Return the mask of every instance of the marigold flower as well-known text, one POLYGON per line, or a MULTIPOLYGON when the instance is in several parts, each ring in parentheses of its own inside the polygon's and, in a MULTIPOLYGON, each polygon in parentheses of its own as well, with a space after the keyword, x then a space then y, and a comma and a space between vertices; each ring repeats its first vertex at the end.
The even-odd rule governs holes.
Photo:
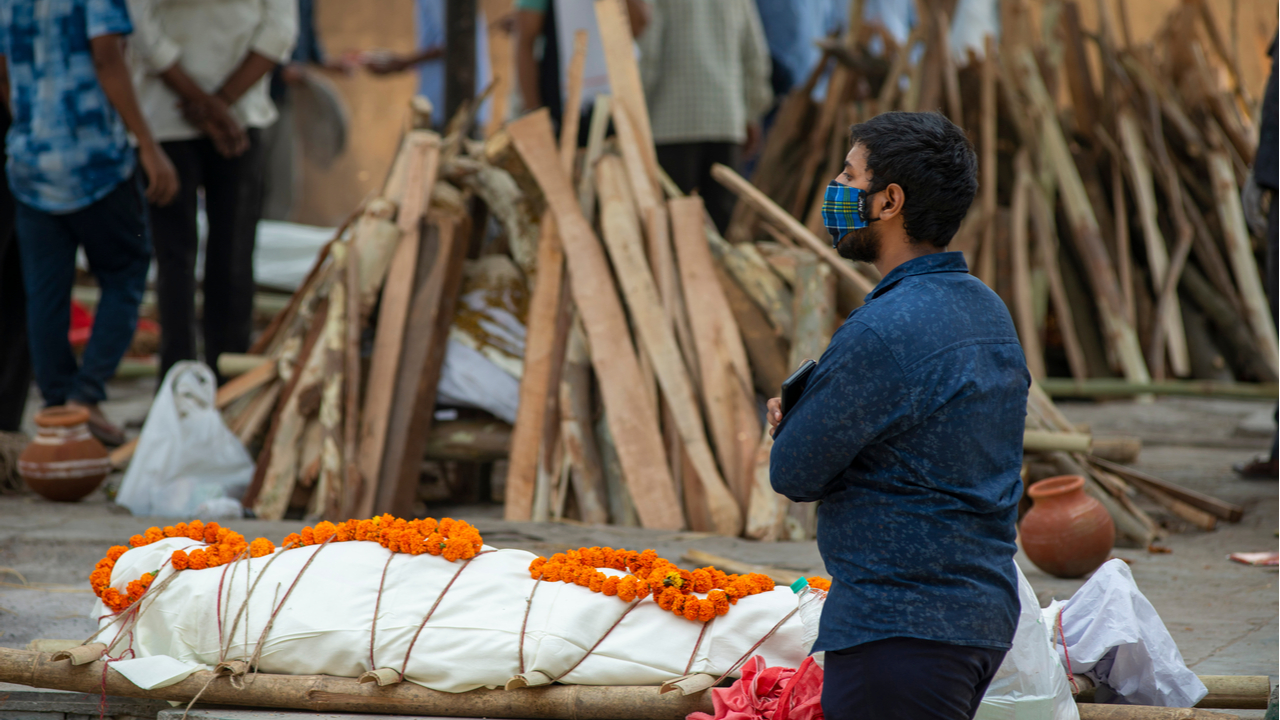
POLYGON ((189 568, 189 556, 184 550, 176 550, 171 556, 170 561, 175 570, 181 571, 189 568))
POLYGON ((201 570, 208 568, 208 562, 206 552, 202 549, 194 549, 189 554, 189 568, 195 570, 201 570))
POLYGON ((819 577, 808 577, 807 581, 810 587, 826 592, 829 592, 832 584, 831 580, 819 577))
POLYGON ((620 583, 619 578, 613 576, 609 576, 603 581, 600 591, 607 596, 616 596, 618 593, 618 587, 620 583))
POLYGON ((701 606, 704 601, 694 597, 688 597, 684 603, 683 616, 688 620, 693 621, 697 621, 701 613, 701 606))

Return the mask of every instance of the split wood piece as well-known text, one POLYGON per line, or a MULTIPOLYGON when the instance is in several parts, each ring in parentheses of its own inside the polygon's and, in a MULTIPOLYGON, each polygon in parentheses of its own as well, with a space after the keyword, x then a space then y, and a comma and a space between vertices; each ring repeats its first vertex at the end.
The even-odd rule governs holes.
POLYGON ((770 460, 773 438, 770 429, 766 428, 758 445, 753 465, 752 481, 744 534, 748 538, 764 541, 775 541, 781 538, 789 503, 788 499, 773 490, 770 480, 770 460))
POLYGON ((1136 326, 1136 309, 1133 288, 1132 254, 1127 201, 1124 185, 1124 175, 1119 157, 1113 156, 1111 161, 1112 177, 1112 193, 1114 233, 1117 263, 1117 277, 1121 287, 1126 321, 1136 326))
POLYGON ((579 321, 574 323, 569 333, 560 385, 561 435, 570 469, 570 477, 583 522, 590 524, 606 524, 609 520, 607 504, 608 493, 602 462, 592 421, 592 382, 590 353, 587 347, 585 333, 579 321))
POLYGON ((1275 382, 1255 383, 1202 380, 1170 380, 1146 383, 1131 383, 1119 378, 1097 378, 1081 381, 1059 378, 1047 378, 1041 383, 1046 391, 1056 397, 1070 398, 1074 397, 1085 398, 1131 397, 1144 394, 1176 396, 1265 399, 1274 399, 1278 389, 1275 382))
MULTIPOLYGON (((1184 206, 1186 214, 1195 230, 1195 239, 1193 248, 1197 262, 1215 291, 1225 302, 1233 315, 1242 316, 1244 312, 1242 303, 1237 292, 1219 245, 1209 227, 1204 215, 1193 199, 1184 193, 1184 206)), ((1194 266, 1187 271, 1195 271, 1194 266)))
MULTIPOLYGON (((797 255, 795 298, 796 334, 792 344, 789 365, 794 369, 806 360, 819 361, 830 342, 835 320, 835 279, 828 266, 811 253, 802 252, 797 255)), ((787 511, 786 534, 791 540, 800 541, 814 538, 817 525, 817 503, 790 503, 787 511)))
POLYGON ((572 178, 572 166, 576 155, 577 143, 581 113, 580 113, 583 77, 588 48, 588 34, 586 30, 580 29, 574 32, 573 49, 568 68, 567 91, 563 107, 570 110, 563 114, 560 141, 561 165, 566 168, 566 173, 572 178))
POLYGON ((1217 524, 1217 517, 1212 514, 1179 500, 1152 486, 1140 483, 1131 483, 1137 490, 1150 498, 1174 515, 1194 525, 1204 531, 1211 531, 1215 529, 1217 524))
POLYGON ((751 204, 767 219, 776 224, 791 236, 817 254, 831 265, 836 271, 853 281, 855 285, 868 294, 875 288, 868 279, 860 274, 847 262, 837 254, 830 244, 822 241, 770 199, 729 167, 716 163, 712 169, 712 177, 732 191, 742 199, 751 204))
POLYGON ((1257 350, 1256 338, 1247 324, 1241 322, 1239 313, 1193 265, 1188 265, 1184 270, 1180 286, 1187 291, 1196 304, 1206 315, 1218 332, 1217 338, 1223 342, 1222 350, 1230 356, 1232 366, 1240 369, 1247 375, 1272 383, 1276 382, 1277 376, 1265 363, 1257 350))
POLYGON ((251 506, 258 517, 267 520, 278 520, 283 518, 301 468, 299 464, 300 444, 307 422, 307 417, 299 407, 303 397, 317 388, 323 379, 325 353, 320 341, 329 318, 328 307, 330 303, 326 302, 325 312, 316 314, 315 320, 320 329, 287 392, 269 433, 265 460, 260 456, 258 463, 258 474, 262 478, 251 506))
POLYGON ((1097 220, 1057 119, 1055 107, 1043 83, 1034 59, 1029 50, 1022 48, 1015 59, 1018 79, 1039 118, 1038 126, 1040 141, 1054 171, 1076 244, 1088 270, 1088 278, 1094 290, 1106 340, 1125 377, 1134 382, 1148 382, 1150 378, 1135 330, 1125 321, 1123 301, 1108 252, 1102 241, 1097 220))
POLYGON ((521 190, 514 177, 506 170, 486 162, 460 157, 451 162, 450 170, 462 186, 476 193, 484 202, 490 213, 500 221, 506 233, 511 255, 516 264, 535 287, 540 267, 537 261, 540 234, 537 204, 521 190))
POLYGON ((609 426, 609 421, 605 413, 599 413, 599 417, 594 426, 599 446, 606 487, 608 491, 607 496, 610 517, 613 524, 630 527, 640 527, 641 523, 623 473, 620 459, 609 426))
POLYGON ((1244 308, 1245 319, 1257 337, 1260 353, 1273 373, 1280 370, 1280 359, 1277 355, 1277 335, 1268 300, 1262 286, 1256 261, 1253 255, 1248 231, 1245 223, 1231 162, 1225 154, 1219 151, 1213 151, 1206 154, 1210 177, 1217 203, 1217 210, 1229 259, 1244 308))
MULTIPOLYGON (((215 397, 215 407, 221 410, 243 397, 272 381, 277 377, 277 366, 275 362, 263 362, 252 369, 232 379, 219 388, 215 397)), ((121 469, 127 465, 136 451, 138 439, 136 438, 111 451, 109 458, 113 468, 121 469)))
POLYGON ((218 677, 214 671, 199 671, 173 685, 149 690, 141 689, 101 661, 78 667, 51 660, 49 655, 0 647, 0 681, 36 687, 124 697, 137 697, 188 703, 199 694, 201 702, 220 705, 294 709, 329 714, 354 712, 401 715, 506 718, 549 720, 570 717, 592 720, 625 716, 634 720, 681 720, 693 712, 714 712, 709 693, 686 697, 679 693, 660 694, 658 686, 608 686, 558 685, 514 691, 480 689, 462 693, 434 691, 407 681, 383 688, 374 683, 360 683, 356 678, 255 674, 252 682, 233 684, 230 677, 218 677))
POLYGON ((781 585, 789 585, 804 576, 794 571, 772 566, 754 564, 716 555, 695 549, 689 549, 683 555, 683 559, 689 562, 705 566, 713 566, 725 573, 743 575, 753 573, 764 575, 781 585))
MULTIPOLYGON (((1120 141, 1127 160, 1142 228, 1148 264, 1151 272, 1153 292, 1160 293, 1169 274, 1169 259, 1168 248, 1157 219, 1158 212, 1151 168, 1147 160, 1142 128, 1130 107, 1123 107, 1118 110, 1117 121, 1120 141)), ((1190 374, 1190 362, 1180 309, 1174 304, 1169 307, 1164 330, 1171 368, 1175 375, 1184 377, 1190 374)))
POLYGON ((1146 485, 1161 491, 1179 500, 1209 513, 1220 519, 1230 522, 1237 522, 1242 518, 1244 510, 1242 506, 1226 502, 1137 470, 1096 457, 1090 457, 1089 462, 1105 470, 1125 478, 1136 486, 1146 485))
POLYGON ((252 399, 246 409, 237 420, 237 425, 231 428, 243 445, 248 446, 258 435, 270 419, 282 391, 284 383, 277 381, 273 381, 252 399))
POLYGON ((595 165, 603 151, 605 136, 610 122, 612 99, 608 94, 602 94, 595 97, 589 129, 587 146, 578 186, 578 197, 582 214, 589 224, 594 223, 595 197, 595 183, 594 179, 595 165))
POLYGON ((1128 706, 1097 704, 1081 704, 1077 706, 1080 720, 1238 720, 1238 716, 1194 709, 1154 707, 1150 706, 1128 706))
POLYGON ((360 260, 354 267, 358 281, 358 290, 354 296, 359 304, 359 322, 357 326, 362 328, 380 293, 401 235, 401 229, 390 219, 395 215, 396 206, 383 198, 377 198, 369 203, 364 213, 356 222, 351 242, 354 249, 353 256, 358 255, 360 260))
POLYGON ((1076 118, 1077 127, 1088 132, 1098 122, 1099 114, 1098 101, 1086 54, 1080 22, 1078 5, 1073 2, 1062 5, 1061 26, 1064 37, 1064 68, 1070 94, 1073 101, 1072 105, 1076 118))
POLYGON ((1059 251, 1053 214, 1048 202, 1038 184, 1032 184, 1028 190, 1034 232, 1041 263, 1045 271, 1050 297, 1062 336, 1069 367, 1075 379, 1082 380, 1088 378, 1088 366, 1079 336, 1076 331, 1075 322, 1058 261, 1059 251))
POLYGON ((656 181, 659 169, 645 96, 645 92, 634 51, 634 37, 631 30, 624 0, 595 0, 595 12, 606 63, 612 95, 613 115, 617 116, 620 106, 634 125, 648 176, 656 181))
POLYGON ((772 330, 764 314, 721 261, 717 266, 717 275, 742 336, 757 391, 769 397, 775 396, 790 372, 787 362, 787 349, 785 340, 772 330))
POLYGON ((982 180, 980 201, 985 222, 978 258, 977 276, 989 287, 994 288, 996 268, 995 260, 997 187, 997 72, 996 46, 994 40, 989 34, 984 39, 984 55, 981 68, 980 103, 981 161, 982 180))
POLYGON ((1170 121, 1170 126, 1176 129, 1182 140, 1183 147, 1188 155, 1193 158, 1202 157, 1206 144, 1205 138, 1197 125, 1187 116, 1182 104, 1175 91, 1135 54, 1127 53, 1119 58, 1130 78, 1147 92, 1155 95, 1158 99, 1163 116, 1170 121))
POLYGON ((507 423, 496 420, 461 419, 457 420, 433 423, 425 443, 424 458, 435 461, 459 461, 483 463, 506 459, 509 453, 512 429, 507 423))
POLYGON ((217 372, 225 378, 234 378, 256 368, 270 360, 268 356, 262 355, 242 353, 229 353, 225 352, 218 355, 217 362, 217 372))
POLYGON ((751 371, 740 332, 728 300, 716 274, 715 265, 703 231, 705 208, 700 197, 674 199, 669 202, 684 294, 689 306, 698 309, 689 315, 701 371, 703 404, 721 465, 729 485, 742 508, 748 508, 757 442, 762 428, 756 410, 751 371))
POLYGON ((615 156, 604 156, 597 167, 603 235, 611 260, 643 349, 653 362, 654 371, 685 449, 689 456, 706 499, 711 527, 719 534, 737 536, 742 530, 742 513, 720 474, 704 433, 702 417, 692 384, 680 353, 672 327, 660 314, 661 303, 654 280, 646 266, 639 226, 627 195, 625 172, 621 160, 615 156))
POLYGON ((1027 230, 1028 226, 1030 197, 1033 181, 1029 152, 1023 147, 1015 157, 1015 179, 1012 208, 1010 243, 1014 305, 1013 312, 1026 360, 1027 367, 1033 379, 1043 379, 1046 375, 1043 351, 1031 296, 1031 277, 1027 230))
MULTIPOLYGON (((339 280, 334 282, 329 292, 329 306, 324 330, 317 349, 322 355, 322 386, 318 420, 321 431, 321 447, 319 455, 319 471, 307 516, 340 522, 346 518, 339 515, 344 489, 344 459, 343 450, 345 434, 342 422, 344 417, 344 381, 348 373, 346 352, 347 340, 346 320, 348 312, 345 283, 339 280)), ((338 268, 345 272, 348 248, 345 244, 337 244, 333 251, 338 268)))
POLYGON ((636 350, 627 331, 626 318, 601 244, 585 220, 570 183, 558 162, 548 114, 543 110, 525 116, 508 127, 511 139, 527 166, 540 185, 555 218, 565 250, 571 279, 570 287, 590 343, 592 363, 598 377, 609 426, 625 480, 643 526, 661 529, 680 529, 685 523, 667 464, 659 428, 656 407, 644 394, 636 350))
POLYGON ((1137 462, 1142 448, 1142 438, 1120 435, 1105 437, 1094 437, 1092 445, 1089 451, 1093 456, 1121 464, 1131 464, 1137 462))
POLYGON ((779 337, 788 339, 794 336, 794 295, 784 282, 776 276, 755 245, 749 243, 730 245, 719 239, 711 226, 704 230, 713 252, 743 290, 767 317, 767 327, 772 328, 779 337))
POLYGON ((436 394, 463 276, 463 264, 469 239, 459 216, 432 215, 423 252, 428 253, 422 266, 429 269, 413 294, 406 321, 413 331, 405 340, 395 382, 396 393, 392 401, 386 433, 385 453, 375 501, 374 514, 390 513, 397 516, 410 515, 421 473, 421 463, 434 414, 436 394))
POLYGON ((440 150, 439 136, 427 131, 416 140, 409 159, 404 197, 397 214, 397 224, 403 234, 396 248, 383 290, 361 419, 362 423, 359 452, 360 474, 366 479, 356 511, 356 517, 371 517, 380 491, 387 436, 406 330, 406 318, 412 301, 420 241, 420 226, 436 179, 440 150))
POLYGON ((362 380, 361 345, 361 334, 364 322, 361 305, 361 273, 363 265, 360 247, 353 239, 347 252, 345 277, 346 291, 346 333, 343 350, 344 357, 343 420, 342 450, 343 468, 343 489, 339 501, 338 516, 348 518, 353 517, 363 484, 356 455, 358 450, 359 436, 360 389, 362 380))
POLYGON ((838 62, 829 81, 828 90, 817 121, 810 134, 802 165, 798 174, 794 197, 791 203, 791 214, 796 217, 804 217, 808 206, 815 175, 829 151, 828 144, 830 136, 834 133, 838 135, 840 131, 832 129, 836 126, 837 117, 851 71, 838 62))

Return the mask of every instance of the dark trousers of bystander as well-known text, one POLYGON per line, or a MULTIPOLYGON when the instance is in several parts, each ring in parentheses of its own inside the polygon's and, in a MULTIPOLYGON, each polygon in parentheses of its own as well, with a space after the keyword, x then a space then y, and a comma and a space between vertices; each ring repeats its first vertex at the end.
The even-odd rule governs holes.
POLYGON ((690 193, 696 189, 703 199, 708 212, 721 234, 725 232, 730 220, 736 198, 733 193, 711 177, 711 169, 714 164, 720 163, 737 170, 741 160, 742 146, 734 142, 702 142, 674 143, 659 144, 655 147, 659 164, 684 193, 690 193))
MULTIPOLYGON (((1280 253, 1280 225, 1277 221, 1277 211, 1280 204, 1280 192, 1273 190, 1271 194, 1267 231, 1266 276, 1266 290, 1268 295, 1273 322, 1280 328, 1280 315, 1277 311, 1277 285, 1280 280, 1280 267, 1278 267, 1278 253, 1280 253)), ((1270 452, 1269 460, 1273 463, 1277 461, 1280 450, 1280 428, 1273 438, 1273 445, 1270 452)), ((1280 424, 1280 407, 1276 412, 1276 419, 1280 424)))
MULTIPOLYGON (((25 292, 22 276, 20 253, 14 234, 16 206, 3 171, 6 155, 3 144, 0 140, 0 310, 0 381, 0 432, 17 432, 20 427, 32 377, 32 368, 28 343, 25 292)), ((0 139, 7 132, 11 118, 5 105, 0 102, 0 139)))
POLYGON ((826 720, 850 720, 868 718, 880 720, 972 720, 987 688, 1006 654, 1004 650, 956 645, 912 638, 897 637, 871 642, 843 650, 825 653, 822 705, 826 720))
POLYGON ((157 271, 157 293, 161 334, 160 367, 162 378, 177 361, 197 359, 195 320, 196 265, 199 248, 197 225, 198 189, 203 188, 208 227, 204 267, 202 325, 205 361, 216 371, 217 356, 225 352, 245 352, 250 342, 254 293, 253 258, 257 223, 261 216, 265 157, 259 129, 249 128, 249 150, 231 159, 220 155, 209 138, 165 142, 161 144, 177 170, 181 186, 176 198, 166 207, 152 206, 153 230, 157 271))
POLYGON ((132 342, 150 260, 150 238, 140 174, 136 173, 104 197, 82 209, 64 214, 47 213, 18 201, 16 215, 16 232, 20 248, 25 289, 30 352, 37 382, 46 405, 61 405, 70 399, 85 404, 97 404, 106 398, 105 382, 114 375, 120 361, 132 342), (76 273, 76 249, 82 248, 101 291, 91 337, 78 364, 68 337, 71 314, 71 295, 76 273))

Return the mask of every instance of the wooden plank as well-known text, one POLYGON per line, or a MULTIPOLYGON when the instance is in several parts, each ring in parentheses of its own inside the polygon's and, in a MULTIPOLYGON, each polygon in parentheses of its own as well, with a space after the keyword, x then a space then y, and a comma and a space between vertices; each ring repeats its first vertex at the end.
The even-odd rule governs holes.
POLYGON ((1133 382, 1148 382, 1150 378, 1135 330, 1125 319, 1122 299, 1114 269, 1101 237, 1099 225, 1057 119, 1056 110, 1029 50, 1023 48, 1017 54, 1015 75, 1031 102, 1031 107, 1039 120, 1037 129, 1041 147, 1048 157, 1048 166, 1054 172, 1075 241, 1088 269, 1088 278, 1095 294, 1104 336, 1124 375, 1133 382))
POLYGON ((717 265, 717 274, 740 331, 752 370, 752 375, 757 391, 770 397, 775 396, 791 370, 787 365, 787 342, 772 330, 764 314, 741 287, 738 282, 722 263, 717 265))
POLYGON ((613 105, 622 107, 635 126, 644 162, 650 176, 656 179, 659 168, 642 81, 635 55, 635 47, 624 0, 595 0, 595 11, 608 73, 613 105))
POLYGON ((1242 518, 1244 510, 1242 506, 1227 502, 1178 485, 1135 469, 1095 457, 1089 457, 1089 463, 1126 479, 1136 486, 1145 485, 1155 488, 1172 497, 1209 513, 1220 519, 1230 522, 1237 522, 1242 518))
POLYGON ((1259 351, 1273 373, 1280 369, 1280 360, 1277 356, 1277 335, 1268 300, 1262 287, 1256 261, 1253 255, 1230 159, 1223 152, 1214 150, 1206 155, 1228 257, 1244 309, 1244 317, 1258 339, 1259 351))
POLYGON ((702 200, 696 197, 674 199, 669 202, 683 290, 689 305, 699 310, 689 315, 701 370, 703 405, 710 425, 712 438, 726 479, 741 507, 748 507, 756 446, 761 430, 746 351, 731 308, 715 272, 715 265, 703 231, 705 209, 702 200))
POLYGON ((1063 338, 1069 366, 1075 379, 1082 380, 1088 377, 1088 365, 1080 339, 1077 333, 1072 309, 1058 262, 1059 251, 1052 211, 1038 184, 1034 184, 1028 189, 1034 232, 1042 266, 1045 270, 1050 296, 1063 338))
POLYGON ((712 177, 743 199, 750 203, 769 220, 774 223, 803 245, 815 252, 838 272, 850 280, 858 287, 868 294, 875 288, 868 279, 857 272, 851 264, 839 256, 828 242, 822 241, 804 226, 732 169, 722 164, 715 164, 712 169, 712 177))
POLYGON ((390 513, 397 516, 410 516, 421 471, 421 464, 434 415, 436 394, 463 276, 463 268, 469 236, 463 229, 462 217, 432 214, 429 218, 428 241, 423 250, 431 253, 429 271, 416 290, 406 319, 413 332, 407 336, 403 349, 387 433, 386 448, 375 504, 375 514, 390 513))
POLYGON ((978 253, 978 265, 976 275, 990 287, 994 288, 996 268, 995 263, 995 225, 997 197, 997 106, 996 102, 997 66, 995 40, 988 34, 984 39, 984 55, 981 68, 980 103, 981 166, 982 180, 980 190, 980 203, 985 220, 981 244, 978 253))
POLYGON ((770 456, 774 441, 770 429, 766 427, 758 445, 752 467, 750 495, 744 533, 746 537, 763 541, 775 541, 781 538, 788 507, 790 503, 788 499, 774 491, 770 482, 770 456))
MULTIPOLYGON (((794 369, 807 359, 818 361, 829 344, 834 329, 835 307, 835 279, 828 266, 822 263, 812 253, 800 252, 797 257, 795 295, 796 334, 791 349, 789 366, 794 369)), ((817 519, 817 502, 789 503, 785 524, 787 537, 794 541, 812 539, 816 533, 817 519)))
POLYGON ((1038 328, 1035 320, 1031 292, 1030 264, 1027 232, 1031 186, 1034 182, 1029 153, 1024 147, 1015 155, 1015 183, 1012 204, 1012 224, 1010 236, 1014 306, 1012 310, 1026 358, 1027 367, 1034 380, 1043 379, 1046 375, 1043 352, 1038 328))
POLYGON ((581 210, 585 219, 590 223, 594 222, 595 198, 595 184, 594 179, 595 165, 603 151, 605 135, 610 123, 612 101, 608 94, 596 95, 588 135, 588 142, 578 187, 578 197, 581 210))
POLYGON ((583 75, 588 47, 588 35, 585 29, 575 31, 573 49, 568 68, 567 91, 563 106, 561 134, 560 139, 560 153, 561 163, 569 177, 573 176, 572 167, 576 154, 581 114, 580 110, 581 102, 583 75))
POLYGON ((363 483, 357 460, 359 437, 360 388, 362 379, 361 346, 361 337, 364 320, 360 299, 362 259, 359 245, 353 241, 347 251, 345 280, 347 305, 346 332, 344 340, 344 418, 342 456, 344 462, 343 473, 343 488, 339 502, 338 516, 348 518, 353 517, 363 483))
POLYGON ((241 417, 238 427, 233 429, 240 441, 246 445, 251 443, 271 417, 284 385, 281 381, 274 381, 265 387, 261 393, 252 400, 241 417))
MULTIPOLYGON (((1151 272, 1153 292, 1159 294, 1169 274, 1169 258, 1168 247, 1159 226, 1157 218, 1158 213, 1152 172, 1149 164, 1139 121, 1129 107, 1120 107, 1117 116, 1119 139, 1127 160, 1142 228, 1148 266, 1151 272)), ((1190 362, 1180 308, 1173 303, 1165 317, 1164 332, 1172 371, 1175 375, 1184 377, 1190 374, 1190 362)))
POLYGON ((661 302, 653 276, 649 273, 644 255, 639 225, 627 195, 625 171, 621 160, 615 156, 604 156, 597 168, 603 235, 620 286, 643 349, 652 361, 663 396, 671 409, 671 415, 705 496, 711 525, 718 534, 737 536, 742 528, 741 510, 723 480, 707 442, 695 393, 672 328, 661 313, 661 302))
POLYGON ((383 477, 382 468, 390 413, 396 392, 396 384, 406 328, 406 319, 412 298, 420 240, 420 221, 426 210, 436 178, 440 149, 439 136, 425 132, 416 140, 409 160, 404 198, 397 213, 397 222, 402 234, 394 254, 384 286, 361 419, 362 423, 359 451, 360 473, 366 480, 356 511, 356 517, 371 517, 379 492, 378 483, 383 477))
MULTIPOLYGON (((317 349, 322 355, 322 384, 318 423, 321 429, 321 446, 319 454, 319 471, 307 516, 340 522, 346 518, 340 516, 340 507, 344 491, 343 440, 344 399, 343 395, 344 379, 347 372, 347 327, 348 304, 346 297, 345 271, 348 261, 348 246, 344 243, 335 245, 333 251, 336 265, 341 274, 332 285, 329 292, 329 304, 325 326, 317 349)), ((353 369, 358 377, 358 365, 353 369)))
POLYGON ((606 480, 592 421, 592 397, 591 360, 584 331, 577 321, 570 329, 560 386, 561 435, 570 467, 570 477, 583 521, 590 524, 608 524, 606 480))
POLYGON ((625 479, 642 524, 649 528, 680 529, 685 523, 666 460, 666 454, 658 428, 656 407, 644 394, 635 348, 627 331, 627 322, 601 243, 586 222, 569 181, 558 162, 548 114, 544 108, 509 125, 508 131, 519 153, 541 187, 557 223, 568 260, 570 287, 590 343, 593 366, 599 379, 608 423, 625 479))

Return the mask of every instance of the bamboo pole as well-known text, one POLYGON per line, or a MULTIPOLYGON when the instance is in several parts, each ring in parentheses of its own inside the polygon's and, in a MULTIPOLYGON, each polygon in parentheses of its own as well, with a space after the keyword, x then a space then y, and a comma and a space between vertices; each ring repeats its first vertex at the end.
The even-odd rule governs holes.
POLYGON ((1014 307, 1014 316, 1026 359, 1027 367, 1033 379, 1043 379, 1046 375, 1043 352, 1031 297, 1031 281, 1027 231, 1030 196, 1033 182, 1030 158, 1027 149, 1020 149, 1015 158, 1015 183, 1012 207, 1012 227, 1010 235, 1014 307))
POLYGON ((981 89, 980 98, 981 120, 981 169, 982 177, 980 202, 985 220, 981 244, 978 254, 977 277, 994 289, 996 267, 995 263, 997 184, 997 109, 996 101, 997 67, 995 40, 988 34, 984 39, 984 54, 981 70, 981 89))

